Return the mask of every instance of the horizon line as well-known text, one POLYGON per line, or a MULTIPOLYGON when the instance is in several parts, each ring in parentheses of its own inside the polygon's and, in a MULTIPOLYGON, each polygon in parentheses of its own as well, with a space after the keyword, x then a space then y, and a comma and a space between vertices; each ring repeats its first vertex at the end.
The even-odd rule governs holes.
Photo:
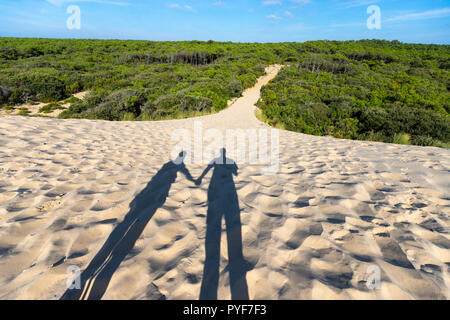
POLYGON ((434 45, 445 46, 450 46, 450 43, 435 43, 413 42, 403 42, 396 39, 392 40, 376 38, 371 38, 373 39, 366 38, 347 40, 323 39, 308 40, 302 41, 288 41, 262 42, 234 41, 212 40, 214 39, 204 40, 193 39, 187 40, 162 40, 140 39, 136 39, 106 38, 78 38, 50 37, 16 36, 1 36, 0 34, 0 39, 32 39, 55 40, 88 40, 111 41, 139 41, 162 42, 208 42, 225 43, 248 44, 269 44, 292 43, 300 43, 320 41, 331 42, 346 42, 369 41, 381 41, 392 42, 396 41, 402 44, 434 45))

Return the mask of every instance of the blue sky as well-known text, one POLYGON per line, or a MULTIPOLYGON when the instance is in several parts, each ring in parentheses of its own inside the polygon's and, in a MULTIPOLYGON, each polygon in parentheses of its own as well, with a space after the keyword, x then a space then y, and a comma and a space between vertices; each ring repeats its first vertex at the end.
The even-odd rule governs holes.
POLYGON ((0 0, 0 36, 66 38, 132 39, 159 40, 208 40, 246 42, 273 42, 319 40, 323 39, 334 40, 378 39, 397 40, 404 42, 450 44, 450 0, 278 0, 77 0, 0 0), (77 30, 69 30, 65 24, 69 16, 66 9, 71 5, 77 5, 81 11, 81 28, 77 30), (368 29, 366 23, 369 16, 366 9, 371 5, 377 5, 381 11, 381 30, 368 29))

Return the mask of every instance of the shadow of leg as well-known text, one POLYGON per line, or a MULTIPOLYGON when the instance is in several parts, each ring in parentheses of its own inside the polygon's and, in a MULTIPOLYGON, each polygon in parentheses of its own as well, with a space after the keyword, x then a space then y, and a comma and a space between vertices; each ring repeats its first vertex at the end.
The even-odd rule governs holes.
POLYGON ((246 273, 248 269, 248 265, 243 256, 241 223, 239 207, 236 205, 225 213, 225 217, 227 234, 227 238, 229 262, 229 272, 231 296, 233 300, 249 300, 247 281, 246 278, 246 273))
POLYGON ((158 208, 162 207, 166 200, 172 185, 176 180, 178 171, 183 172, 189 180, 193 181, 191 176, 181 159, 184 159, 184 153, 180 153, 180 161, 178 165, 171 161, 163 165, 163 166, 151 180, 146 187, 135 198, 130 205, 130 210, 123 221, 113 230, 103 246, 80 276, 81 284, 81 289, 67 289, 60 300, 97 299, 101 299, 106 291, 112 277, 122 262, 131 251, 144 230, 146 226, 157 210, 158 208))
POLYGON ((214 159, 202 174, 200 180, 213 167, 213 172, 208 191, 208 201, 207 228, 205 245, 206 249, 206 257, 204 269, 203 280, 201 288, 200 299, 217 299, 218 282, 219 278, 220 256, 221 221, 223 214, 225 218, 227 233, 228 255, 229 261, 228 267, 230 283, 230 287, 232 299, 248 300, 248 288, 246 278, 246 273, 248 269, 248 265, 243 256, 241 223, 238 197, 233 177, 233 175, 238 175, 238 168, 236 164, 232 159, 226 158, 226 149, 221 149, 219 158, 214 159))
POLYGON ((128 230, 118 245, 113 250, 109 259, 95 278, 92 288, 87 299, 90 300, 97 300, 102 298, 106 291, 113 275, 127 255, 133 248, 149 221, 153 216, 157 208, 154 208, 149 210, 135 221, 131 227, 128 230))
POLYGON ((215 208, 213 203, 210 202, 207 214, 207 227, 205 243, 205 251, 206 255, 204 267, 203 278, 201 287, 200 300, 217 300, 217 294, 219 277, 220 255, 221 225, 221 220, 222 216, 220 211, 215 208))

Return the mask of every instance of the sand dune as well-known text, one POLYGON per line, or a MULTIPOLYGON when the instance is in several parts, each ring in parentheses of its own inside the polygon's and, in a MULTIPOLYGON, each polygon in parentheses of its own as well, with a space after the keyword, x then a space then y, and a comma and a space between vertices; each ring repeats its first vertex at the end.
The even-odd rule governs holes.
POLYGON ((170 160, 174 144, 170 137, 175 129, 185 128, 192 132, 196 121, 201 121, 203 128, 215 128, 222 132, 228 128, 268 128, 254 117, 254 111, 260 88, 276 75, 281 66, 271 66, 253 89, 249 89, 227 109, 217 114, 193 119, 152 122, 117 122, 0 116, 0 299, 195 299, 202 298, 299 299, 450 299, 450 150, 343 140, 325 137, 317 137, 284 131, 279 131, 280 167, 277 175, 263 175, 257 165, 241 164, 225 168, 212 168, 197 187, 195 181, 205 169, 205 164, 174 165, 170 160), (82 272, 82 290, 66 290, 69 266, 78 266, 82 272), (381 271, 380 289, 367 289, 366 282, 374 265, 381 271))

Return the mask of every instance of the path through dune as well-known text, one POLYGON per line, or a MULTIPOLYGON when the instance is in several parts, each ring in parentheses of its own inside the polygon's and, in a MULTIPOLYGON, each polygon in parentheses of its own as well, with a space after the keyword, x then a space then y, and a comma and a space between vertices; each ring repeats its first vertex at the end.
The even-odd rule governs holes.
POLYGON ((0 299, 197 299, 201 297, 208 299, 395 299, 402 298, 449 299, 450 292, 450 150, 344 140, 279 131, 279 171, 275 174, 263 174, 259 165, 230 163, 225 166, 212 165, 200 183, 197 179, 207 167, 207 163, 175 164, 169 160, 177 142, 172 140, 174 130, 185 129, 192 134, 200 122, 202 130, 215 129, 222 133, 227 129, 270 129, 254 117, 254 105, 259 98, 260 88, 276 75, 281 66, 271 66, 255 87, 248 90, 227 109, 217 114, 191 119, 154 122, 117 122, 0 116, 0 299), (72 266, 79 267, 82 273, 80 290, 67 290, 68 269, 72 266), (380 289, 371 290, 365 285, 380 270, 380 289))

